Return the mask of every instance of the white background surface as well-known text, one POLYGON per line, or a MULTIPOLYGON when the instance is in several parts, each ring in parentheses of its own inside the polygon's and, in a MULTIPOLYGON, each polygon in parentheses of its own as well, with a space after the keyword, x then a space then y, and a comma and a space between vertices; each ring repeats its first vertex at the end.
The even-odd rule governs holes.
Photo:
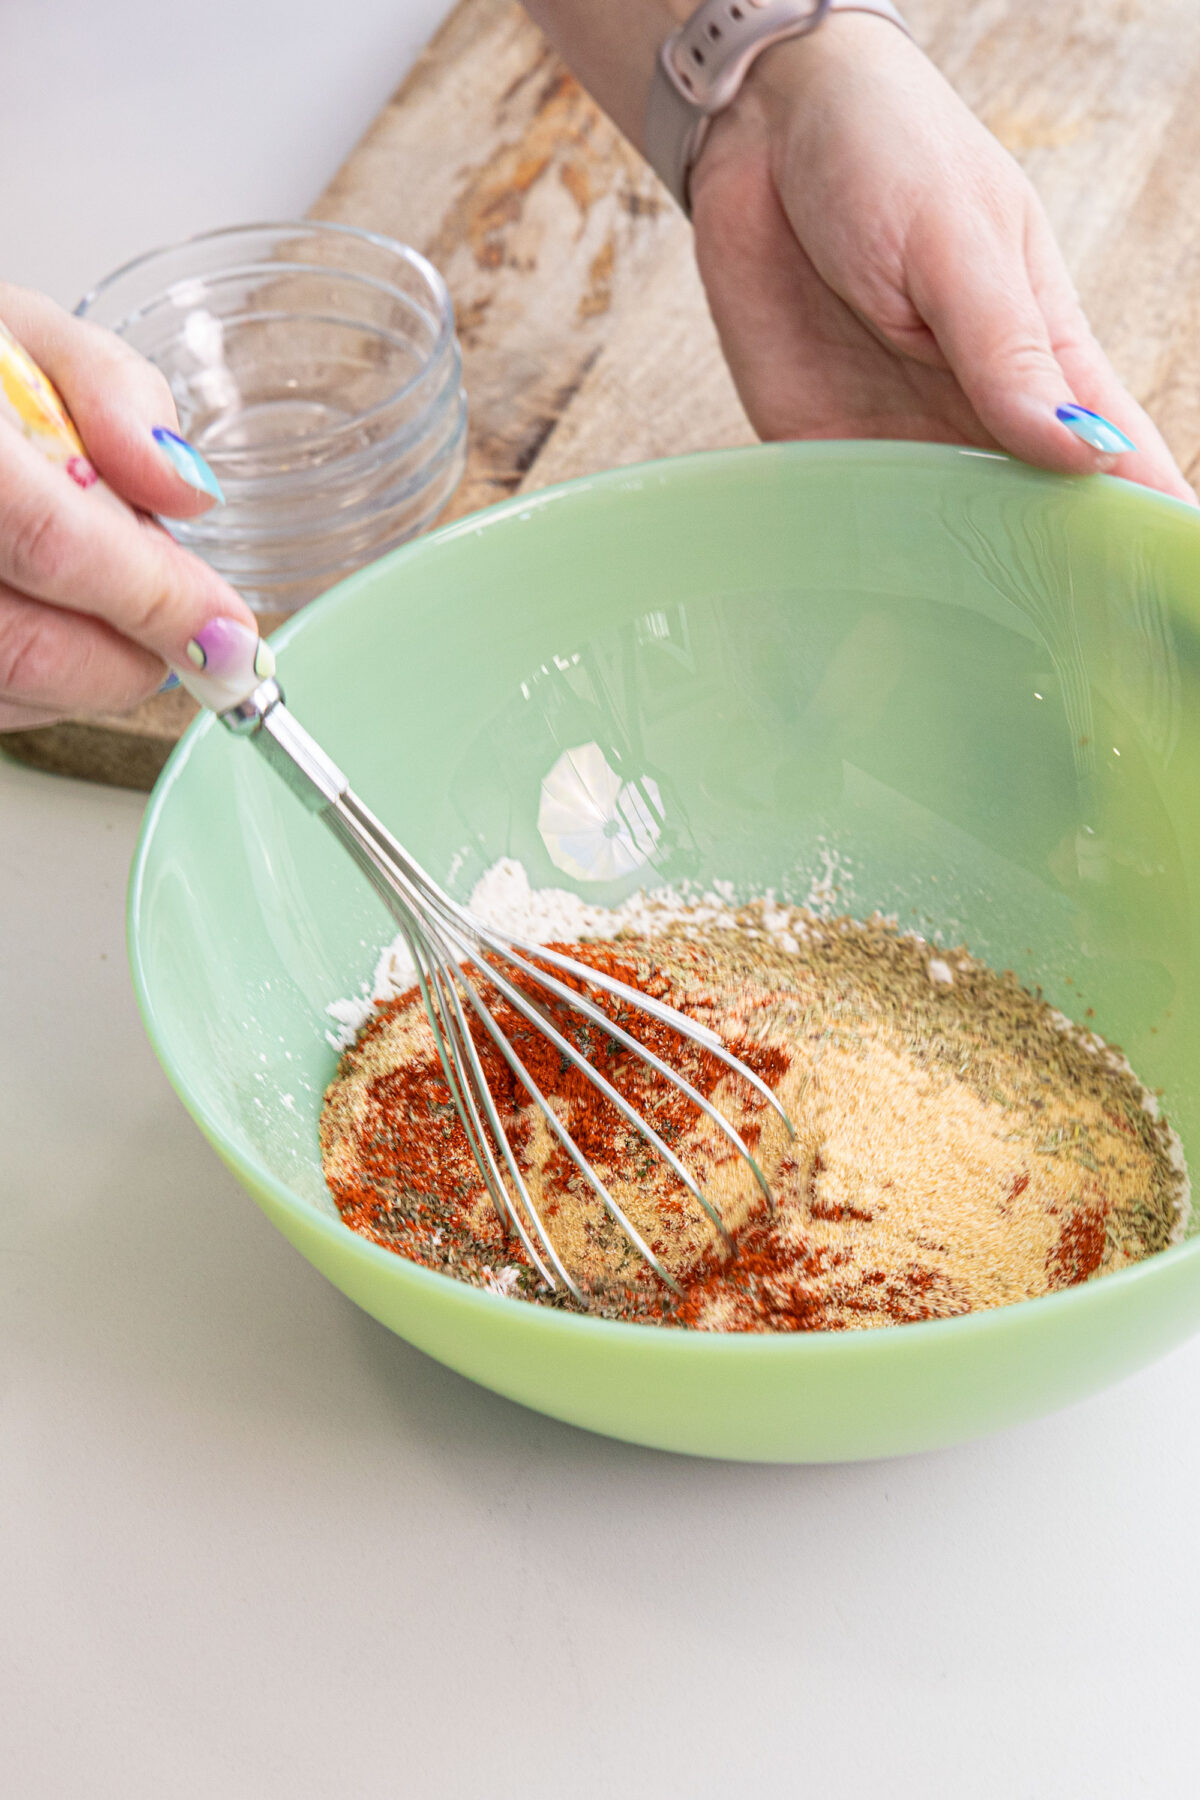
POLYGON ((193 0, 1 0, 0 33, 4 96, 0 111, 3 242, 0 277, 41 288, 71 307, 95 281, 131 257, 201 230, 255 220, 292 218, 304 213, 397 85, 413 57, 451 7, 447 0, 193 0))
MULTIPOLYGON (((210 1152, 170 1092, 138 1024, 123 957, 123 888, 143 800, 0 763, 0 1791, 14 1800, 380 1800, 386 1796, 600 1796, 1043 1797, 1096 1800, 1195 1795, 1198 1589, 1193 1523, 1200 1486, 1200 1344, 1069 1414, 976 1445, 886 1465, 808 1469, 721 1466, 628 1449, 544 1420, 472 1387, 397 1341, 332 1290, 276 1235, 210 1152)), ((221 0, 187 11, 152 0, 4 0, 4 271, 67 299, 118 260, 173 233, 304 207, 390 90, 440 2, 221 0)))

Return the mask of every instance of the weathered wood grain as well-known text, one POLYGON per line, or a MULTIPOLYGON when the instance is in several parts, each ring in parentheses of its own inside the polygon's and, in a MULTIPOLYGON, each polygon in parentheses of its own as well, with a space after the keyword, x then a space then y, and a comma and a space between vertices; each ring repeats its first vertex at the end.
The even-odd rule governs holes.
MULTIPOLYGON (((572 475, 659 455, 746 441, 753 437, 724 366, 691 257, 689 228, 643 163, 573 81, 513 0, 463 0, 312 209, 312 215, 388 232, 425 250, 445 273, 457 308, 471 410, 468 471, 448 517, 572 475)), ((1131 389, 1153 412, 1185 471, 1200 476, 1200 2, 1184 0, 907 0, 916 35, 970 104, 1029 171, 1048 208, 1096 331, 1131 389)), ((127 720, 74 721, 7 741, 46 766, 142 786, 169 749, 188 703, 176 694, 127 720), (121 739, 130 753, 122 776, 121 739)))
POLYGON ((691 231, 645 164, 573 80, 514 0, 465 0, 313 210, 319 217, 371 225, 420 246, 446 275, 459 320, 472 422, 468 470, 451 517, 523 488, 615 463, 749 436, 691 262, 691 231), (691 380, 675 380, 691 363, 691 380))

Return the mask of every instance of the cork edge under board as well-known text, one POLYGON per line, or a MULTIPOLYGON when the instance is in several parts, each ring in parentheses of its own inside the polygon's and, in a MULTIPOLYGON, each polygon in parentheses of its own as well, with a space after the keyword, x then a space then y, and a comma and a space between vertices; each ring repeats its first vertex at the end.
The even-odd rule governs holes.
POLYGON ((176 743, 199 710, 195 702, 181 689, 153 696, 126 715, 106 713, 64 720, 47 726, 7 732, 0 736, 0 750, 30 767, 46 772, 92 781, 106 785, 147 791, 153 786, 176 743))

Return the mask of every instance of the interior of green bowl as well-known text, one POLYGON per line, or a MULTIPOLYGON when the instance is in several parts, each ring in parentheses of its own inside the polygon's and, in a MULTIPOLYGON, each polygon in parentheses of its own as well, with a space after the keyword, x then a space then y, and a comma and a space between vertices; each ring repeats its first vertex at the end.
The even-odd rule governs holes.
MULTIPOLYGON (((1190 1145, 1200 1141, 1200 1006, 1196 1005, 1200 794, 1200 521, 1187 509, 1111 480, 1067 482, 987 454, 912 446, 767 446, 615 472, 504 506, 401 549, 298 617, 276 641, 288 703, 408 848, 460 898, 498 857, 518 857, 535 885, 569 886, 607 904, 642 886, 718 882, 860 916, 879 910, 938 942, 963 943, 1121 1045, 1190 1145), (594 744, 623 780, 654 782, 663 812, 652 854, 620 879, 586 883, 557 867, 537 822, 541 782, 564 751, 594 744)), ((152 803, 134 880, 130 928, 136 981, 154 1040, 182 1095, 234 1167, 330 1215, 315 1130, 323 1090, 336 1064, 325 1006, 361 990, 394 926, 350 863, 248 746, 205 721, 181 745, 152 803)))

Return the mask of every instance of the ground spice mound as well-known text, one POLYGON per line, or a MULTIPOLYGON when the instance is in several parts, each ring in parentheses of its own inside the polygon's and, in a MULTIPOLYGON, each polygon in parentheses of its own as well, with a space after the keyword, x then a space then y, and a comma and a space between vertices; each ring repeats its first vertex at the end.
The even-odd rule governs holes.
MULTIPOLYGON (((963 950, 937 951, 881 921, 823 920, 764 902, 740 909, 730 924, 677 912, 653 935, 626 932, 610 940, 555 946, 704 1022, 777 1093, 796 1130, 793 1139, 765 1101, 710 1054, 629 1009, 614 1016, 676 1068, 741 1132, 772 1187, 769 1209, 748 1166, 700 1109, 578 1015, 556 1008, 555 1021, 675 1149, 721 1216, 733 1250, 666 1164, 549 1042, 491 995, 501 1024, 584 1154, 684 1291, 677 1298, 633 1251, 480 1027, 476 1043, 524 1178, 560 1255, 599 1315, 710 1330, 769 1331, 864 1328, 956 1315, 1039 1295, 1139 1261, 1181 1235, 1189 1201, 1179 1142, 1120 1054, 963 950)), ((378 1004, 341 1062, 322 1109, 321 1142, 326 1177, 346 1224, 415 1262, 506 1293, 575 1311, 578 1302, 544 1286, 513 1233, 502 1228, 458 1120, 416 987, 378 1004)))

